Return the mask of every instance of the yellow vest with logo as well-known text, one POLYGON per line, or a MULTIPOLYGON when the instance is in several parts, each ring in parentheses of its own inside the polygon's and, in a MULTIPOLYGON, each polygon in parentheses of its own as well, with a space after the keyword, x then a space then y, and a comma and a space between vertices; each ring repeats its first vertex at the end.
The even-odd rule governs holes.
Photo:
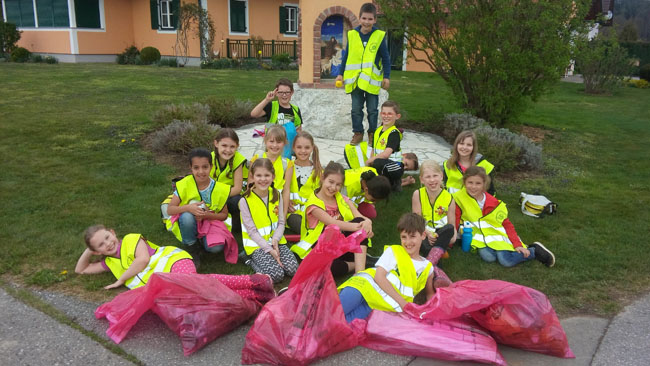
POLYGON ((347 36, 349 53, 348 54, 343 77, 346 93, 351 93, 356 87, 369 93, 378 95, 380 90, 383 79, 383 73, 382 66, 375 65, 375 61, 377 54, 386 33, 380 30, 374 30, 369 39, 365 47, 364 46, 359 33, 356 29, 348 30, 347 36))
MULTIPOLYGON (((271 110, 269 118, 268 123, 273 124, 277 124, 278 120, 279 108, 279 101, 275 100, 271 102, 271 110)), ((298 113, 299 109, 295 104, 290 104, 294 114, 294 118, 293 125, 297 128, 302 124, 301 119, 298 113)))
POLYGON ((345 195, 358 206, 361 202, 367 202, 372 204, 372 202, 366 200, 364 191, 361 185, 361 176, 364 172, 369 171, 373 172, 377 175, 376 169, 371 167, 360 167, 362 168, 351 169, 345 170, 345 180, 344 184, 345 186, 342 192, 345 195))
MULTIPOLYGON (((397 268, 388 272, 386 277, 396 291, 400 294, 402 298, 408 302, 413 302, 413 297, 426 287, 427 280, 433 269, 433 265, 429 262, 419 276, 417 274, 411 258, 406 251, 401 245, 391 245, 392 250, 397 262, 397 268)), ((360 291, 370 308, 385 311, 400 312, 402 310, 398 303, 378 286, 374 279, 376 272, 376 268, 370 268, 356 274, 338 287, 339 291, 345 287, 352 287, 360 291)))
MULTIPOLYGON (((447 179, 445 187, 449 192, 453 194, 460 190, 463 186, 463 174, 460 169, 456 166, 451 169, 447 167, 447 160, 443 164, 443 165, 447 179)), ((486 174, 490 174, 494 167, 495 166, 488 161, 484 159, 480 161, 475 165, 485 168, 486 174)))
POLYGON ((148 241, 140 234, 128 234, 123 238, 120 250, 120 258, 106 257, 105 262, 114 276, 119 279, 124 272, 130 267, 135 258, 136 246, 142 237, 152 249, 155 249, 155 253, 150 257, 148 265, 142 271, 126 281, 125 284, 130 290, 145 285, 152 274, 158 272, 170 272, 172 267, 178 260, 185 259, 192 259, 188 252, 173 246, 166 246, 160 247, 148 241))
MULTIPOLYGON (((302 217, 301 230, 301 237, 300 241, 292 246, 291 250, 295 253, 302 259, 311 251, 311 247, 315 244, 324 229, 325 226, 323 222, 319 221, 317 225, 312 230, 308 226, 307 216, 305 213, 302 217)), ((338 210, 342 217, 342 221, 349 221, 355 218, 348 205, 341 194, 337 192, 335 196, 338 210)), ((313 205, 318 207, 325 211, 325 203, 317 197, 315 193, 312 194, 305 204, 305 212, 309 207, 313 205)))
POLYGON ((212 167, 210 171, 210 177, 219 182, 229 185, 230 187, 234 186, 234 173, 242 164, 245 168, 246 159, 240 152, 236 151, 233 157, 232 168, 231 170, 230 166, 230 162, 226 163, 226 165, 223 170, 221 170, 219 162, 214 151, 210 154, 212 154, 212 167))
MULTIPOLYGON (((266 241, 270 243, 273 235, 278 225, 278 213, 281 197, 278 193, 278 199, 275 203, 271 202, 273 194, 273 189, 269 186, 268 195, 268 204, 265 204, 262 198, 260 197, 252 190, 248 196, 243 198, 248 206, 252 218, 259 233, 266 241)), ((245 225, 242 225, 242 238, 244 249, 249 256, 256 250, 260 248, 256 242, 250 238, 245 225)), ((278 244, 286 244, 286 240, 283 235, 278 244)))
POLYGON ((367 161, 372 149, 368 147, 368 142, 363 141, 356 145, 351 144, 347 144, 344 149, 344 153, 347 161, 351 169, 357 169, 355 168, 365 167, 365 162, 367 161))
MULTIPOLYGON (((472 248, 482 248, 486 246, 498 251, 502 250, 515 251, 512 243, 508 237, 505 229, 501 223, 508 218, 508 211, 504 202, 500 201, 494 210, 484 216, 476 200, 468 194, 464 187, 452 196, 462 212, 461 217, 461 221, 470 222, 472 226, 472 240, 471 244, 472 248)), ((526 247, 522 241, 522 247, 526 247)))
POLYGON ((441 191, 435 199, 433 206, 425 186, 419 189, 419 193, 422 216, 427 222, 428 227, 439 228, 449 223, 447 215, 452 199, 452 195, 447 190, 443 189, 441 191))
MULTIPOLYGON (((382 131, 383 127, 378 127, 374 134, 373 151, 375 156, 383 152, 386 148, 389 136, 393 131, 397 131, 401 142, 403 136, 401 132, 393 125, 386 130, 382 131)), ((402 154, 400 149, 399 151, 395 151, 387 158, 396 162, 402 162, 402 154)))
MULTIPOLYGON (((285 181, 285 170, 293 167, 293 161, 285 158, 280 155, 276 159, 273 163, 274 171, 275 173, 274 186, 278 191, 282 192, 284 187, 285 181)), ((260 156, 256 155, 251 159, 251 164, 260 156)), ((262 154, 262 158, 267 158, 267 154, 266 152, 262 154)))
POLYGON ((319 186, 320 184, 320 178, 314 176, 315 171, 313 170, 308 180, 299 188, 294 162, 292 180, 290 188, 290 197, 291 203, 295 205, 296 209, 295 213, 303 215, 305 209, 305 205, 308 199, 319 186))

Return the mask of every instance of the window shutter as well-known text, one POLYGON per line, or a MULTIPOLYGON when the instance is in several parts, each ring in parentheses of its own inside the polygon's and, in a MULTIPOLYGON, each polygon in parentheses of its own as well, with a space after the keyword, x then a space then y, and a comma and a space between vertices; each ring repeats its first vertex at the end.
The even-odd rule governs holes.
MULTIPOLYGON (((67 0, 52 0, 53 18, 53 26, 58 27, 69 27, 70 23, 69 19, 68 4, 67 0)), ((96 0, 85 0, 91 2, 96 0)))
POLYGON ((99 5, 99 0, 75 0, 75 10, 76 24, 78 28, 101 28, 100 12, 99 5))
POLYGON ((35 27, 34 17, 34 13, 33 2, 30 0, 5 0, 5 6, 7 21, 13 23, 18 27, 35 27))
POLYGON ((231 31, 236 32, 246 32, 246 5, 244 1, 230 0, 230 11, 231 27, 231 31))
POLYGON ((180 0, 173 0, 171 6, 172 15, 171 20, 171 25, 172 25, 174 29, 178 29, 178 23, 180 4, 180 0))
POLYGON ((286 33, 288 30, 288 11, 286 7, 280 5, 279 10, 279 15, 280 33, 286 33))
POLYGON ((154 29, 159 29, 159 11, 158 0, 150 0, 151 21, 151 28, 154 29))

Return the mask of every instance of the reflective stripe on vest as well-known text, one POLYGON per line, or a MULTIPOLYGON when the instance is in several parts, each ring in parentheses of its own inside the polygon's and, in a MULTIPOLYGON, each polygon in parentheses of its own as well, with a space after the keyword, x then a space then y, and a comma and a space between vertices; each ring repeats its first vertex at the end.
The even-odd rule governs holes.
POLYGON ((345 170, 345 181, 344 194, 352 201, 357 205, 363 202, 367 202, 372 203, 365 199, 365 193, 362 188, 361 183, 361 176, 364 172, 368 171, 372 171, 376 176, 377 174, 376 169, 371 167, 365 167, 351 169, 345 170))
MULTIPOLYGON (((386 130, 382 132, 383 127, 379 127, 374 134, 373 148, 375 156, 381 153, 386 149, 389 135, 394 131, 397 131, 399 134, 400 142, 402 139, 402 133, 393 125, 386 130)), ((393 153, 387 158, 393 161, 402 162, 402 155, 401 150, 393 151, 393 153)))
MULTIPOLYGON (((176 187, 180 200, 179 207, 188 204, 192 201, 203 201, 194 177, 191 174, 176 182, 176 187)), ((230 186, 221 182, 215 181, 213 188, 210 194, 211 201, 207 208, 218 214, 224 208, 230 193, 230 186)), ((229 230, 231 230, 232 222, 231 214, 229 212, 227 218, 223 221, 229 230)), ((177 220, 173 225, 171 230, 168 227, 168 231, 173 231, 175 230, 173 226, 179 225, 177 220)))
POLYGON ((229 185, 230 187, 234 186, 234 173, 238 168, 246 163, 246 159, 240 152, 236 151, 233 157, 232 166, 232 171, 230 167, 230 162, 227 162, 223 170, 221 170, 219 162, 214 151, 211 153, 212 157, 212 166, 210 172, 210 177, 219 182, 229 185))
MULTIPOLYGON (((274 187, 282 193, 285 183, 285 170, 288 168, 293 168, 293 161, 283 158, 280 154, 273 163, 275 177, 274 182, 274 187)), ((255 161, 258 157, 260 156, 256 155, 251 159, 251 163, 255 161)), ((268 158, 266 152, 262 154, 262 158, 268 158)))
MULTIPOLYGON (((386 277, 396 291, 408 302, 412 302, 415 295, 421 291, 426 287, 427 280, 433 269, 433 265, 429 262, 419 276, 417 274, 411 258, 401 245, 386 246, 391 248, 397 263, 397 268, 387 273, 386 277)), ((341 285, 339 290, 345 287, 353 287, 360 291, 369 306, 373 309, 388 311, 403 311, 398 303, 383 290, 377 284, 374 279, 376 272, 376 268, 370 268, 356 274, 341 285)))
POLYGON ((365 162, 369 159, 367 155, 368 146, 367 142, 363 141, 356 145, 347 144, 344 149, 345 155, 347 159, 349 166, 353 169, 363 167, 365 166, 365 162))
POLYGON ((318 188, 320 181, 320 177, 314 177, 315 172, 312 168, 312 172, 308 179, 303 185, 299 187, 294 162, 293 167, 293 171, 291 184, 290 189, 290 198, 291 202, 295 205, 296 212, 294 212, 302 215, 305 209, 305 205, 307 201, 316 188, 318 188))
MULTIPOLYGON (((273 235, 278 225, 278 213, 281 196, 278 193, 278 199, 275 203, 271 202, 273 194, 273 189, 269 186, 268 195, 268 203, 264 203, 263 199, 256 194, 252 189, 248 196, 243 198, 247 205, 258 232, 269 244, 273 235)), ((245 225, 242 225, 242 238, 244 249, 249 256, 259 247, 258 243, 251 239, 245 225)), ((278 243, 285 244, 286 240, 283 236, 278 243)))
MULTIPOLYGON (((273 100, 271 106, 271 112, 269 118, 268 123, 274 124, 278 124, 279 103, 277 100, 273 100)), ((294 114, 294 119, 293 124, 297 129, 301 124, 301 119, 298 113, 299 109, 295 104, 290 104, 294 114)))
POLYGON ((433 206, 425 186, 419 189, 419 193, 422 216, 427 221, 427 225, 433 228, 440 228, 448 223, 448 219, 447 215, 452 198, 452 195, 444 189, 435 197, 433 206))
POLYGON ((170 272, 172 266, 179 260, 192 258, 188 253, 181 249, 172 246, 160 247, 148 241, 140 234, 128 234, 123 238, 120 250, 120 258, 108 257, 105 258, 105 263, 116 278, 120 278, 123 273, 130 267, 135 258, 135 254, 138 243, 141 237, 151 249, 155 249, 155 253, 151 256, 145 269, 125 282, 125 286, 131 289, 145 285, 152 274, 158 272, 170 272))
POLYGON ((373 31, 365 47, 364 46, 359 33, 356 29, 348 30, 347 36, 348 46, 348 55, 343 76, 346 93, 351 93, 356 87, 369 93, 377 95, 380 90, 383 77, 383 70, 375 64, 377 53, 383 41, 385 35, 385 31, 375 30, 373 31))
MULTIPOLYGON (((313 229, 308 228, 306 209, 313 205, 320 208, 325 211, 325 203, 313 193, 307 201, 305 205, 305 213, 302 217, 301 228, 301 240, 290 248, 295 253, 302 259, 310 252, 311 248, 317 241, 325 226, 323 222, 319 221, 313 229)), ((338 191, 335 196, 338 210, 342 217, 342 221, 349 221, 354 219, 352 212, 340 193, 338 191)))
MULTIPOLYGON (((445 183, 445 187, 449 192, 453 194, 459 191, 463 186, 463 174, 458 166, 452 168, 448 168, 447 163, 447 159, 443 164, 443 165, 447 179, 445 183)), ((494 167, 495 166, 488 161, 482 158, 476 165, 485 168, 486 174, 490 174, 494 167)))
MULTIPOLYGON (((464 187, 452 196, 462 211, 461 220, 470 222, 472 226, 472 241, 471 246, 474 248, 482 248, 487 246, 495 250, 502 250, 515 251, 513 245, 508 237, 505 229, 502 224, 507 217, 508 213, 505 203, 499 201, 498 205, 488 214, 484 215, 476 200, 468 194, 464 187)), ((527 247, 522 243, 523 247, 527 247)))

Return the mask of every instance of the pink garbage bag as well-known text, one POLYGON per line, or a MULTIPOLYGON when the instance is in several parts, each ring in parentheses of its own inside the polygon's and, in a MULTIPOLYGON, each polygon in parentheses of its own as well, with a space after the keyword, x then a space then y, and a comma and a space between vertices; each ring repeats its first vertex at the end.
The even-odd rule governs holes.
POLYGON ((472 321, 463 319, 447 320, 417 319, 405 314, 373 310, 367 320, 366 335, 361 345, 370 349, 402 355, 424 357, 455 361, 468 361, 505 366, 506 362, 497 349, 497 345, 494 339, 472 321))
POLYGON ((120 294, 111 301, 100 306, 95 312, 96 318, 106 317, 110 324, 106 334, 115 342, 120 343, 142 315, 150 309, 154 312, 181 338, 184 354, 189 355, 220 336, 234 329, 258 312, 261 306, 258 302, 243 298, 223 284, 217 279, 209 275, 176 273, 155 273, 150 278, 147 284, 143 287, 120 294))
POLYGON ((360 250, 359 243, 366 237, 365 233, 357 232, 346 238, 336 226, 330 226, 325 229, 316 246, 302 262, 287 291, 282 295, 270 301, 264 306, 246 337, 246 341, 242 353, 242 364, 305 365, 316 360, 357 346, 363 334, 363 326, 350 326, 346 321, 335 284, 329 268, 333 260, 347 251, 360 250))
POLYGON ((568 344, 567 337, 551 304, 544 294, 531 288, 499 280, 478 281, 474 280, 458 281, 447 288, 439 288, 433 298, 424 305, 408 304, 403 311, 417 318, 436 319, 453 319, 467 313, 491 334, 498 343, 522 349, 564 358, 575 358, 568 344))

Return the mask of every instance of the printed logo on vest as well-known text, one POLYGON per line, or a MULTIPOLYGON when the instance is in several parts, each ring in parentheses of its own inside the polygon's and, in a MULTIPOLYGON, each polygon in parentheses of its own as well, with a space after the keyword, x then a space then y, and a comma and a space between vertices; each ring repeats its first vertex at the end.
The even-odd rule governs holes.
POLYGON ((377 43, 372 43, 370 46, 370 51, 373 52, 373 53, 377 51, 377 43))
POLYGON ((500 212, 498 213, 497 213, 496 217, 499 222, 501 222, 505 220, 506 218, 506 214, 504 212, 500 212))

